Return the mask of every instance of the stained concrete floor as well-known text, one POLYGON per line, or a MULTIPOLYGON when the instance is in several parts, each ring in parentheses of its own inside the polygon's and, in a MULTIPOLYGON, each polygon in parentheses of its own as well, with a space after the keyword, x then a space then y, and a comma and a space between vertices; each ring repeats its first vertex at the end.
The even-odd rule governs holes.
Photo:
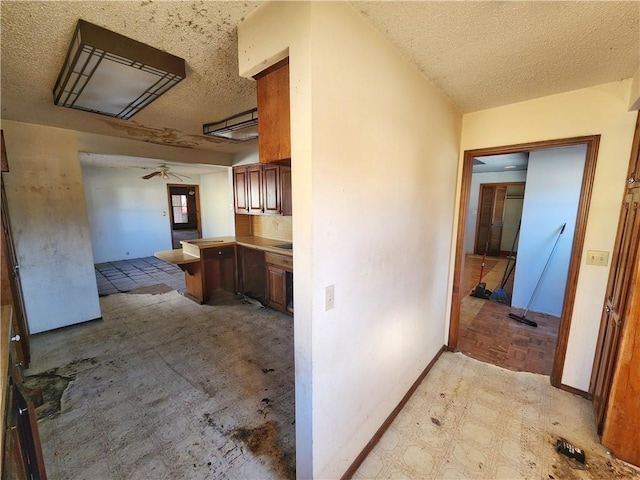
POLYGON ((175 291, 164 293, 117 293, 100 298, 103 319, 33 336, 31 340, 32 362, 27 374, 30 384, 54 379, 62 391, 59 412, 50 406, 39 426, 48 479, 185 479, 294 478, 295 470, 293 323, 290 316, 244 301, 222 291, 217 292, 211 305, 198 305, 175 291))

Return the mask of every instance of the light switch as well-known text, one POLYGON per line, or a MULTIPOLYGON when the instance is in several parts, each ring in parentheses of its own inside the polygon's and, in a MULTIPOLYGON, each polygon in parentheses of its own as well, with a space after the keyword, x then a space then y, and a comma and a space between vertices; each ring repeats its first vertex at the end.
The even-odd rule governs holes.
POLYGON ((330 285, 330 286, 325 287, 325 311, 327 311, 334 308, 334 285, 330 285))
POLYGON ((586 265, 606 266, 608 265, 609 251, 604 251, 588 250, 587 253, 586 265))

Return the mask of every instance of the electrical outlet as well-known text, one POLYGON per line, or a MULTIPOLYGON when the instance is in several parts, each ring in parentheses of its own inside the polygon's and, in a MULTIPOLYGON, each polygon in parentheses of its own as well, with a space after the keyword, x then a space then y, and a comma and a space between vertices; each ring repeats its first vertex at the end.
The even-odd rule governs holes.
POLYGON ((604 251, 588 250, 587 253, 586 265, 606 266, 608 265, 609 251, 604 251))
POLYGON ((330 286, 325 287, 325 311, 327 311, 334 308, 334 285, 330 285, 330 286))

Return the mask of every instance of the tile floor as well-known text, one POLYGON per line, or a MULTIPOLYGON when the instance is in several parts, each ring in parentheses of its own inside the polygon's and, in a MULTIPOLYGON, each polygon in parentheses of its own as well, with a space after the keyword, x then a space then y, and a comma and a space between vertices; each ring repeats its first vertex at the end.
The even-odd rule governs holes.
POLYGON ((551 387, 548 377, 524 372, 514 372, 469 358, 460 353, 445 352, 354 475, 353 479, 546 479, 640 479, 640 470, 616 459, 598 442, 591 402, 583 398, 551 387), (581 464, 556 452, 555 447, 558 438, 563 438, 586 452, 586 464, 581 464))
POLYGON ((179 291, 183 291, 185 287, 184 278, 184 273, 179 267, 167 263, 154 257, 146 257, 135 259, 102 263, 94 265, 99 295, 104 296, 120 292, 127 292, 135 289, 162 284, 179 291))

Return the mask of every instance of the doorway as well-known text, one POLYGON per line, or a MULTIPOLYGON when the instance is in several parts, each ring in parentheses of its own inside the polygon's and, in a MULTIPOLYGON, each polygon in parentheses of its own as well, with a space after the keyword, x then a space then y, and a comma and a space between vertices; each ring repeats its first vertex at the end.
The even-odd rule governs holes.
POLYGON ((198 185, 183 185, 167 184, 172 244, 173 249, 177 249, 181 248, 180 241, 201 238, 200 203, 198 185))
POLYGON ((459 350, 461 307, 461 299, 467 295, 463 281, 466 252, 465 244, 473 228, 468 219, 473 165, 478 157, 539 151, 552 148, 584 145, 586 149, 581 182, 578 178, 579 195, 573 237, 568 246, 568 270, 566 276, 566 285, 562 294, 563 299, 560 312, 556 346, 554 350, 551 374, 551 384, 557 387, 562 387, 561 382, 570 324, 571 315, 575 298, 577 279, 584 239, 599 142, 599 136, 586 136, 573 138, 464 151, 460 207, 458 224, 450 330, 449 331, 449 350, 459 350))

